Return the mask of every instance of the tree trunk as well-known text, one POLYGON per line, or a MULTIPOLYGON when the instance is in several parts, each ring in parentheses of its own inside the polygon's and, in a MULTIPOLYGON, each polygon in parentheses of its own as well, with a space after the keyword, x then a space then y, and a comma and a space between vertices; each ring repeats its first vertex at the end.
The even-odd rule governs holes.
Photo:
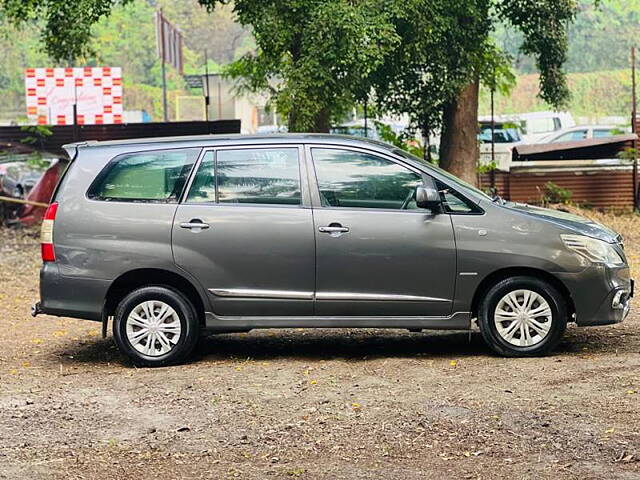
POLYGON ((477 185, 477 164, 479 155, 477 135, 478 131, 478 113, 479 79, 477 79, 462 90, 456 99, 445 106, 443 118, 443 126, 440 145, 440 166, 468 183, 477 185))
POLYGON ((328 109, 324 108, 318 112, 315 117, 314 122, 314 128, 313 132, 318 133, 330 133, 330 114, 328 109))

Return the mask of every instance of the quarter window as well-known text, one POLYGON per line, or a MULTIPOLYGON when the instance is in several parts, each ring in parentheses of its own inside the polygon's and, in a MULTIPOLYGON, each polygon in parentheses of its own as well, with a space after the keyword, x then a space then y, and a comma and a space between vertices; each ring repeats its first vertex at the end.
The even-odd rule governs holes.
POLYGON ((248 203, 257 204, 281 204, 300 205, 301 199, 299 165, 297 148, 256 148, 256 149, 222 150, 215 152, 207 152, 197 172, 187 198, 188 202, 248 203))
POLYGON ((346 150, 314 148, 312 154, 315 167, 322 206, 361 208, 402 209, 416 209, 415 192, 417 186, 422 184, 421 176, 389 160, 376 156, 364 153, 346 150))
POLYGON ((90 188, 88 194, 89 198, 97 200, 131 201, 173 203, 178 201, 200 149, 190 149, 155 151, 144 152, 120 156, 111 161, 90 188))

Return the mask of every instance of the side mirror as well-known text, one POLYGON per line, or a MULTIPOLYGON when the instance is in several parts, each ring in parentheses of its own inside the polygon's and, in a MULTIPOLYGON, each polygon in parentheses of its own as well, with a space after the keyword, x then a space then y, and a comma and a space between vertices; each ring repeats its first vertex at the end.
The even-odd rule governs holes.
POLYGON ((433 180, 429 179, 431 181, 426 181, 424 185, 418 186, 416 189, 416 204, 418 208, 434 209, 439 208, 441 202, 440 195, 433 180))

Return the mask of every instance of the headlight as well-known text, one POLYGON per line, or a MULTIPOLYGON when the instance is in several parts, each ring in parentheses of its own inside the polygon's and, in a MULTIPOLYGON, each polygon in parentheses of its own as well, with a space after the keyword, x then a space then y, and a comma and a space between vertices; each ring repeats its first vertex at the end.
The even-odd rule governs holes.
POLYGON ((625 262, 611 244, 587 236, 577 235, 562 234, 561 238, 566 247, 574 251, 584 257, 593 262, 604 263, 612 265, 621 265, 625 262))

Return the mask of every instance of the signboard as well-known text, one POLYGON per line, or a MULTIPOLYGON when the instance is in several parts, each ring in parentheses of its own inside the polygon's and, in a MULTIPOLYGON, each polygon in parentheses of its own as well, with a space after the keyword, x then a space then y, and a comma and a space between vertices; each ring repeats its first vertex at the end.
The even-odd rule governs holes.
POLYGON ((74 123, 73 104, 77 104, 77 124, 111 124, 123 122, 123 105, 122 72, 120 67, 77 67, 73 68, 28 68, 25 72, 26 102, 28 118, 37 124, 70 125, 74 123))
POLYGON ((157 52, 158 56, 162 61, 171 65, 181 74, 183 73, 183 56, 182 52, 183 38, 179 30, 174 26, 165 18, 160 9, 155 15, 156 36, 157 46, 157 52))

